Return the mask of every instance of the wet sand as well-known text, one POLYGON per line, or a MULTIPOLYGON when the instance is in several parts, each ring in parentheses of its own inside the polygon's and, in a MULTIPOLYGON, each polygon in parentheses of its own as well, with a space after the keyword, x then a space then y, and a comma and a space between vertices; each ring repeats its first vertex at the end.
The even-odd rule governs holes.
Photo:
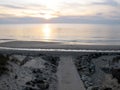
POLYGON ((0 43, 0 47, 4 47, 19 48, 26 48, 30 49, 28 48, 37 49, 71 49, 78 50, 80 49, 85 50, 83 49, 88 50, 120 50, 120 45, 80 45, 66 44, 61 43, 57 42, 44 42, 30 41, 12 41, 14 42, 10 42, 0 43))

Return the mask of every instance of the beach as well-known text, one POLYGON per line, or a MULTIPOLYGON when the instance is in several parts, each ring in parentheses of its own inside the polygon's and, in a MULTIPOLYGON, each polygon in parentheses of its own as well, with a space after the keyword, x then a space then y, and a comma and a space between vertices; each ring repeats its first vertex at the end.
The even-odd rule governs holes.
POLYGON ((80 49, 89 50, 119 50, 120 48, 120 46, 118 45, 86 45, 82 44, 84 45, 80 44, 76 45, 78 44, 70 44, 58 42, 46 42, 32 41, 12 41, 14 42, 10 42, 2 43, 1 42, 0 47, 4 47, 19 48, 25 48, 40 49, 72 49, 76 50, 80 49))
POLYGON ((120 9, 120 0, 59 0, 1 0, 0 5, 0 90, 120 90, 120 9))
POLYGON ((26 41, 12 41, 14 42, 10 42, 0 43, 0 89, 3 90, 34 90, 119 90, 120 88, 120 72, 119 74, 120 66, 120 46, 118 45, 80 45, 66 44, 59 42, 46 42, 26 41))

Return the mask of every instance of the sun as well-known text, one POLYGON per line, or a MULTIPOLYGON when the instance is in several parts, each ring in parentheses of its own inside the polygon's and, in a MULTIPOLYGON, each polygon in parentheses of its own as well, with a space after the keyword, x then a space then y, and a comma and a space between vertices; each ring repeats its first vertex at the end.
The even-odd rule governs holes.
POLYGON ((41 17, 47 20, 49 20, 53 18, 57 18, 59 16, 51 14, 47 13, 41 17))
POLYGON ((49 20, 53 18, 53 16, 49 14, 45 14, 43 17, 44 19, 49 20))

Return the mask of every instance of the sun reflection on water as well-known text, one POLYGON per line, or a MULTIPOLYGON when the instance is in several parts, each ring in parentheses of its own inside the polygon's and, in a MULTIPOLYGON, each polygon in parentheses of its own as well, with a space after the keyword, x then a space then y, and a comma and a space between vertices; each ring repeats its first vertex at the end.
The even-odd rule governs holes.
POLYGON ((49 24, 45 24, 43 27, 42 31, 43 33, 43 39, 46 41, 50 41, 51 38, 52 40, 52 30, 49 24))

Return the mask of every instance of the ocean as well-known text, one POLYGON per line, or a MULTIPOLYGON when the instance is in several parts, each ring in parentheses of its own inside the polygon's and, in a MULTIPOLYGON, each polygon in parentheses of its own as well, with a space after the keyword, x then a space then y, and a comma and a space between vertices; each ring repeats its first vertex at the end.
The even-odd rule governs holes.
POLYGON ((17 41, 36 41, 53 42, 60 42, 70 44, 74 44, 91 45, 120 45, 120 25, 112 24, 108 25, 110 24, 1 24, 0 27, 0 42, 17 41))

